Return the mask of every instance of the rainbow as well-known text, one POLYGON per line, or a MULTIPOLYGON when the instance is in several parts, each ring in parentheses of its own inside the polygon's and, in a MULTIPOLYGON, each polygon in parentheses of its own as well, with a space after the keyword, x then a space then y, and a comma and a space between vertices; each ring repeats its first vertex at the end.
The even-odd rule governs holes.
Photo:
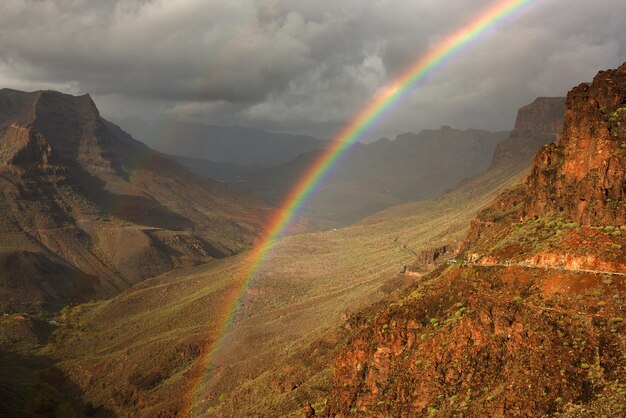
POLYGON ((194 370, 187 398, 185 402, 188 411, 182 415, 193 415, 201 391, 205 386, 211 366, 227 335, 238 308, 241 304, 246 292, 257 277, 272 248, 301 209, 312 193, 328 175, 331 169, 361 136, 365 130, 373 124, 414 86, 456 54, 495 26, 513 17, 538 0, 500 0, 493 4, 449 37, 442 41, 412 64, 391 83, 378 91, 374 97, 335 137, 328 148, 319 155, 287 195, 282 205, 267 225, 265 231, 258 244, 246 254, 242 270, 237 276, 226 298, 221 317, 222 321, 210 338, 201 357, 194 370))

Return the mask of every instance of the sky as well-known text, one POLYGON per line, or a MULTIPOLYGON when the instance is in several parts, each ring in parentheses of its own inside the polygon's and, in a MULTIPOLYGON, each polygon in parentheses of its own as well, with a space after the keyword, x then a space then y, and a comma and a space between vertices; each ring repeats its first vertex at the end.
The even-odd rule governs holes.
MULTIPOLYGON (((0 87, 24 90, 54 89, 73 94, 90 93, 104 117, 126 127, 173 119, 209 124, 238 125, 331 138, 374 94, 416 59, 495 0, 1 0, 0 5, 0 87)), ((538 0, 527 12, 487 33, 415 88, 364 135, 366 141, 448 124, 457 128, 512 129, 517 109, 539 96, 564 96, 572 86, 591 79, 601 69, 614 68, 626 60, 626 2, 622 0, 538 0)))

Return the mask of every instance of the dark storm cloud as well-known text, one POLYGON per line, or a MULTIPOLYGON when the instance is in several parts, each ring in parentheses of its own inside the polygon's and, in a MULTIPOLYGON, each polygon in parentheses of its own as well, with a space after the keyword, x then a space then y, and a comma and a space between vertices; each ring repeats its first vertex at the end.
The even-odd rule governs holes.
MULTIPOLYGON (((427 49, 493 1, 387 0, 157 0, 147 1, 129 0, 107 1, 79 0, 3 0, 0 4, 0 85, 24 89, 54 88, 76 93, 91 92, 106 116, 144 118, 165 115, 215 123, 234 123, 329 136, 376 91, 427 49)), ((587 1, 538 0, 527 13, 489 33, 437 72, 386 115, 370 137, 447 124, 463 127, 511 128, 516 109, 539 95, 563 95, 573 85, 591 78, 599 69, 617 66, 625 58, 626 3, 621 0, 587 1)))

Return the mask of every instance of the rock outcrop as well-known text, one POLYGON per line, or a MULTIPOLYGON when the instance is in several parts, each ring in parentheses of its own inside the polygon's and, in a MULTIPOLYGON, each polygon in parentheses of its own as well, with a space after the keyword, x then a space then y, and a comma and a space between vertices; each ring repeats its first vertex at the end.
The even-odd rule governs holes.
MULTIPOLYGON (((626 221, 623 205, 626 163, 623 152, 626 147, 626 64, 616 70, 601 72, 592 83, 578 86, 568 94, 565 126, 558 143, 547 145, 538 152, 528 181, 502 194, 474 220, 464 248, 467 265, 439 269, 420 279, 406 297, 375 315, 353 335, 337 359, 328 410, 328 416, 484 416, 495 417, 522 416, 625 416, 626 348, 623 343, 626 287, 624 276, 626 261, 626 238, 621 227, 626 221)), ((518 121, 519 130, 531 130, 530 118, 522 112, 518 121)), ((536 128, 538 132, 551 133, 556 126, 549 123, 536 128)))
POLYGON ((600 72, 591 83, 583 83, 568 93, 565 123, 559 143, 546 146, 537 154, 528 184, 530 192, 525 205, 525 216, 531 217, 551 212, 565 212, 575 221, 585 225, 622 225, 626 216, 624 201, 626 193, 626 64, 617 69, 600 72))
POLYGON ((38 134, 33 128, 27 127, 23 127, 18 124, 14 123, 5 131, 4 139, 0 145, 0 149, 3 154, 6 164, 12 165, 28 163, 41 164, 42 168, 47 168, 50 159, 52 154, 52 148, 41 134, 38 134))
POLYGON ((492 168, 507 164, 529 164, 539 148, 546 144, 557 142, 559 134, 562 128, 565 111, 565 98, 559 97, 540 97, 533 102, 519 109, 517 116, 514 130, 510 132, 510 137, 496 146, 492 162, 492 168))

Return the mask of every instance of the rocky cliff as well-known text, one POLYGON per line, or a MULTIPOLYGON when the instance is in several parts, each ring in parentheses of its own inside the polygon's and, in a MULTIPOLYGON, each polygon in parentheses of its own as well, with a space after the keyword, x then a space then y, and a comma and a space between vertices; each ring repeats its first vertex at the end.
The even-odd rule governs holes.
POLYGON ((519 109, 517 116, 514 130, 510 132, 510 137, 496 146, 492 162, 492 168, 508 164, 529 164, 539 148, 546 144, 556 142, 563 125, 563 120, 565 112, 565 98, 558 97, 552 98, 540 97, 533 102, 519 109))
POLYGON ((89 95, 77 97, 51 91, 25 92, 0 89, 0 250, 0 312, 35 312, 58 309, 66 304, 115 294, 137 282, 181 266, 198 263, 236 253, 248 247, 259 232, 268 209, 262 202, 209 181, 198 178, 129 136, 118 127, 103 119, 89 95))
MULTIPOLYGON (((334 417, 361 416, 487 416, 492 417, 560 415, 570 417, 624 415, 626 378, 625 305, 626 240, 621 226, 626 220, 622 205, 625 163, 621 144, 626 142, 623 114, 626 65, 616 70, 600 73, 591 84, 578 86, 568 95, 565 125, 558 145, 547 145, 538 152, 529 180, 502 195, 474 221, 463 252, 468 264, 442 267, 417 281, 407 296, 365 320, 337 358, 327 414, 334 417)), ((528 129, 526 122, 518 120, 520 129, 528 129)), ((544 126, 548 133, 554 126, 544 126)))
POLYGON ((547 145, 535 157, 533 170, 528 182, 528 187, 532 191, 525 203, 525 216, 532 217, 551 212, 564 212, 575 221, 587 225, 622 225, 626 216, 624 201, 626 190, 626 64, 617 69, 600 72, 591 83, 583 83, 568 93, 565 123, 558 145, 547 145))

